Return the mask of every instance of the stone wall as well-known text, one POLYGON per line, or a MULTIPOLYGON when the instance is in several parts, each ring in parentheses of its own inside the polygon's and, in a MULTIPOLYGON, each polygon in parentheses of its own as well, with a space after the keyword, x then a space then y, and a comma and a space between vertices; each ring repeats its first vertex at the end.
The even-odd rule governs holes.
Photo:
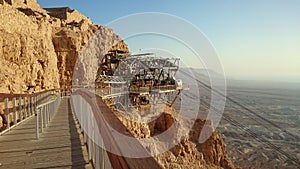
POLYGON ((92 23, 89 18, 88 18, 76 10, 74 10, 72 11, 67 13, 67 23, 72 22, 74 21, 78 23, 82 21, 83 20, 87 21, 90 25, 92 23))
POLYGON ((56 8, 52 9, 54 8, 50 9, 46 8, 45 10, 47 11, 48 15, 49 15, 56 18, 61 19, 62 19, 66 20, 67 18, 67 12, 68 8, 60 8, 54 9, 56 8))

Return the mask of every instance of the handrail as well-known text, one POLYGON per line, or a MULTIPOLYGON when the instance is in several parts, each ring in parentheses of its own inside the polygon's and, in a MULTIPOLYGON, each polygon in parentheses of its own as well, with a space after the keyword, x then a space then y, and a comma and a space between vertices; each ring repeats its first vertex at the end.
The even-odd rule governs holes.
POLYGON ((66 90, 65 88, 59 88, 55 89, 45 90, 40 92, 28 94, 24 94, 10 93, 0 93, 0 98, 7 98, 22 97, 33 97, 49 92, 53 91, 66 90))
POLYGON ((16 94, 0 93, 0 98, 1 102, 4 102, 4 117, 8 123, 4 123, 0 125, 0 135, 8 131, 13 127, 26 120, 29 118, 33 117, 36 111, 36 107, 42 104, 44 104, 43 102, 47 102, 49 98, 55 95, 62 95, 64 91, 69 90, 71 90, 69 88, 63 89, 65 88, 58 88, 56 89, 52 89, 30 94, 16 94))
MULTIPOLYGON (((89 160, 91 160, 96 168, 96 169, 105 168, 127 168, 136 169, 145 168, 145 166, 152 168, 161 168, 155 159, 150 157, 143 159, 136 159, 120 156, 104 150, 98 145, 94 142, 93 138, 97 138, 99 142, 99 137, 104 136, 102 143, 104 147, 108 148, 114 152, 118 152, 118 154, 122 154, 119 145, 109 129, 107 121, 113 128, 117 128, 119 132, 133 137, 132 134, 128 133, 128 130, 107 105, 103 101, 100 96, 98 96, 86 90, 77 90, 73 92, 71 98, 78 102, 73 102, 74 107, 76 107, 79 112, 76 112, 77 118, 80 122, 81 128, 84 134, 84 141, 88 146, 89 156, 89 160), (99 165, 105 165, 107 164, 102 164, 99 160, 99 149, 105 152, 104 155, 108 156, 109 161, 101 160, 109 163, 105 167, 99 165), (87 133, 92 134, 87 137, 87 133), (100 134, 101 132, 101 136, 97 136, 100 134), (140 160, 144 162, 138 161, 140 160)), ((134 148, 141 146, 138 141, 134 148)))
MULTIPOLYGON (((100 129, 95 128, 95 117, 93 113, 93 106, 91 106, 88 102, 87 103, 83 97, 75 97, 77 96, 81 96, 76 94, 79 91, 75 91, 75 94, 73 93, 71 99, 71 106, 72 110, 76 116, 76 117, 80 123, 80 127, 84 137, 84 142, 87 146, 88 153, 89 157, 89 159, 92 163, 95 169, 108 169, 115 168, 117 167, 113 167, 108 153, 97 143, 93 140, 92 139, 97 137, 98 132, 102 130, 100 129), (93 136, 88 135, 87 133, 92 131, 89 130, 93 130, 93 136), (84 114, 79 114, 78 109, 85 113, 84 114)), ((85 95, 85 97, 87 97, 91 98, 93 97, 89 95, 85 95)), ((101 140, 101 136, 100 138, 98 137, 97 141, 101 140)), ((128 169, 128 167, 127 167, 123 167, 121 168, 128 169)))
POLYGON ((47 127, 49 123, 53 118, 56 113, 61 100, 62 95, 58 95, 55 99, 52 100, 42 104, 36 106, 35 109, 35 119, 36 123, 35 124, 36 138, 38 141, 39 137, 39 132, 43 133, 43 129, 47 127))
POLYGON ((39 109, 45 106, 54 102, 55 102, 55 99, 52 100, 42 104, 39 105, 35 108, 39 109))

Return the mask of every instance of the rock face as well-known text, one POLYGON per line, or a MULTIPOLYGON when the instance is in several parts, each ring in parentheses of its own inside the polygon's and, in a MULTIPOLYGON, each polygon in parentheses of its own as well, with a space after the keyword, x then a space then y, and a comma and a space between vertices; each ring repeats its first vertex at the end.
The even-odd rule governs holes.
POLYGON ((58 83, 57 58, 52 42, 52 38, 51 26, 47 19, 46 15, 40 13, 40 17, 27 16, 21 9, 26 9, 21 6, 12 6, 5 4, 0 6, 0 59, 1 64, 0 77, 1 84, 0 88, 0 92, 14 92, 18 93, 26 91, 29 86, 34 86, 36 90, 55 88, 59 87, 58 83))
MULTIPOLYGON (((127 45, 109 28, 102 26, 94 25, 89 19, 78 12, 78 11, 67 8, 48 8, 48 13, 37 4, 35 0, 0 0, 0 63, 1 67, 0 72, 0 93, 26 93, 48 89, 63 87, 68 87, 73 83, 74 70, 81 72, 80 77, 74 77, 78 80, 76 83, 84 84, 89 82, 96 77, 97 67, 100 59, 111 49, 128 50, 127 45), (87 62, 90 56, 93 60, 87 62)), ((225 146, 221 138, 217 132, 213 132, 213 135, 203 144, 198 144, 197 139, 205 121, 198 119, 189 134, 183 138, 181 142, 170 150, 155 157, 163 168, 235 168, 228 157, 225 146)), ((119 115, 120 119, 132 134, 137 138, 148 138, 165 131, 179 119, 173 109, 169 109, 163 110, 158 119, 149 123, 140 123, 128 120, 119 115)))
MULTIPOLYGON (((211 126, 212 134, 208 140, 203 143, 198 145, 198 149, 202 152, 205 160, 208 163, 225 168, 235 168, 230 159, 227 152, 226 147, 222 139, 217 131, 213 131, 212 127, 211 126)), ((197 143, 200 133, 206 121, 201 119, 197 119, 194 124, 193 128, 190 132, 189 137, 191 141, 197 143)))
MULTIPOLYGON (((211 128, 207 129, 213 133, 210 138, 206 141, 204 143, 200 144, 198 140, 200 133, 206 121, 201 119, 197 119, 192 126, 188 134, 183 137, 179 143, 168 151, 155 156, 155 158, 163 168, 168 169, 183 169, 187 168, 194 169, 202 168, 213 169, 234 169, 239 168, 233 165, 227 153, 226 147, 222 139, 217 131, 213 131, 212 125, 211 123, 211 128)), ((120 113, 118 111, 112 104, 110 104, 113 111, 120 120, 128 129, 134 137, 141 139, 148 138, 155 136, 164 132, 170 128, 177 121, 181 126, 185 126, 183 118, 178 115, 175 109, 167 106, 163 106, 163 109, 159 109, 156 111, 162 111, 162 113, 156 113, 159 114, 156 119, 148 123, 145 123, 131 120, 120 113)), ((149 152, 156 149, 155 145, 151 145, 149 152)), ((134 112, 131 112, 135 118, 139 113, 134 112)), ((179 133, 183 130, 179 129, 179 133)))
MULTIPOLYGON (((1 67, 0 72, 0 93, 29 93, 35 91, 39 91, 47 89, 69 87, 72 83, 72 79, 74 68, 83 47, 88 43, 91 48, 101 47, 101 53, 105 53, 113 47, 128 51, 127 45, 110 29, 106 27, 95 25, 85 16, 74 10, 69 10, 63 11, 64 9, 58 8, 58 12, 65 12, 67 18, 63 19, 51 16, 35 2, 37 0, 13 0, 15 1, 2 0, 0 3, 0 60, 1 67), (89 41, 93 36, 95 40, 89 41)), ((94 77, 96 72, 89 72, 83 70, 83 77, 94 77)), ((95 55, 99 53, 99 49, 93 49, 95 55)), ((97 60, 94 68, 97 72, 97 60)), ((86 67, 90 66, 81 64, 86 67)))
MULTIPOLYGON (((165 168, 208 168, 217 168, 234 169, 236 168, 232 163, 227 153, 226 147, 222 139, 218 133, 215 130, 212 135, 208 140, 201 144, 198 142, 198 138, 203 127, 205 123, 205 120, 197 119, 189 133, 189 135, 184 137, 178 145, 177 145, 168 152, 161 154, 156 157, 165 168), (170 156, 172 158, 166 158, 170 156)), ((176 118, 173 116, 174 120, 176 118)))

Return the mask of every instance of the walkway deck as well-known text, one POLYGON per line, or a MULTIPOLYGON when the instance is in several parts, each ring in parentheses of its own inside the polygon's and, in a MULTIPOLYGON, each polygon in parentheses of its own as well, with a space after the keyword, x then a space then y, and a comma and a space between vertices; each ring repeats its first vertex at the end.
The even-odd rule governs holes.
POLYGON ((35 140, 35 118, 30 119, 4 135, 0 136, 0 169, 4 169, 33 168, 37 169, 48 168, 70 168, 75 169, 88 168, 92 168, 88 161, 88 154, 84 145, 82 136, 72 114, 68 98, 63 98, 54 119, 51 121, 49 126, 45 129, 43 133, 40 133, 40 140, 35 140))

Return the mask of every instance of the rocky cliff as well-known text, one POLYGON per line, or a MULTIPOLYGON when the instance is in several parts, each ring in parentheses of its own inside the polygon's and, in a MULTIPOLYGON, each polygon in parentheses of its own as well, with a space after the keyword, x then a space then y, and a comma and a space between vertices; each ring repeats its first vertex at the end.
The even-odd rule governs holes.
MULTIPOLYGON (((154 157, 164 169, 187 169, 185 168, 194 169, 202 168, 213 169, 235 169, 240 168, 233 165, 228 155, 225 144, 217 131, 213 131, 212 126, 211 129, 213 134, 208 140, 203 143, 199 143, 198 140, 201 131, 206 121, 201 119, 197 119, 194 123, 188 134, 181 138, 179 143, 168 151, 167 151, 154 157)), ((184 130, 179 129, 186 126, 185 123, 187 123, 184 118, 180 117, 174 108, 166 106, 158 106, 156 114, 158 118, 148 123, 140 122, 131 119, 141 119, 139 112, 130 112, 132 118, 124 117, 124 114, 120 113, 109 101, 107 103, 117 116, 128 129, 134 137, 141 139, 148 138, 157 135, 166 131, 177 121, 181 127, 178 128, 180 133, 184 130)), ((149 151, 152 152, 156 149, 155 145, 150 145, 149 151)))
MULTIPOLYGON (((72 84, 72 79, 76 63, 80 62, 78 69, 84 73, 84 78, 78 79, 81 84, 95 77, 97 69, 90 71, 86 70, 92 67, 97 67, 98 62, 97 60, 90 65, 84 61, 84 57, 95 56, 98 60, 104 54, 111 49, 115 49, 128 50, 127 45, 109 28, 102 26, 94 25, 89 19, 78 12, 78 11, 67 8, 59 8, 43 9, 37 4, 35 0, 17 0, 13 1, 5 0, 0 0, 0 89, 0 93, 26 93, 54 88, 67 87, 72 84)), ((209 140, 202 144, 196 142, 204 122, 203 120, 198 119, 194 125, 189 135, 185 136, 179 144, 170 150, 155 157, 163 168, 235 168, 228 157, 224 143, 217 132, 213 133, 209 140)), ((134 136, 138 138, 148 138, 166 130, 177 120, 176 112, 170 108, 164 111, 156 121, 149 123, 139 123, 128 120, 119 115, 120 119, 134 136)))
MULTIPOLYGON (((49 12, 39 6, 35 0, 16 0, 12 1, 2 0, 0 3, 0 61, 1 66, 0 73, 0 93, 25 93, 53 88, 66 87, 72 85, 72 78, 75 64, 82 49, 87 43, 96 50, 104 53, 114 47, 123 50, 128 50, 127 45, 109 28, 102 26, 94 25, 88 18, 77 11, 66 8, 56 8, 56 13, 61 13, 66 15, 66 19, 50 15, 49 12), (89 41, 95 35, 97 40, 89 41)), ((86 77, 97 76, 92 72, 88 73, 84 72, 86 77)))
POLYGON ((57 58, 52 41, 52 37, 51 24, 47 21, 50 17, 40 11, 35 11, 30 10, 22 4, 9 5, 5 3, 2 5, 0 4, 0 61, 1 66, 0 73, 0 92, 9 92, 22 93, 32 86, 37 90, 55 88, 59 87, 59 76, 57 68, 57 58))

